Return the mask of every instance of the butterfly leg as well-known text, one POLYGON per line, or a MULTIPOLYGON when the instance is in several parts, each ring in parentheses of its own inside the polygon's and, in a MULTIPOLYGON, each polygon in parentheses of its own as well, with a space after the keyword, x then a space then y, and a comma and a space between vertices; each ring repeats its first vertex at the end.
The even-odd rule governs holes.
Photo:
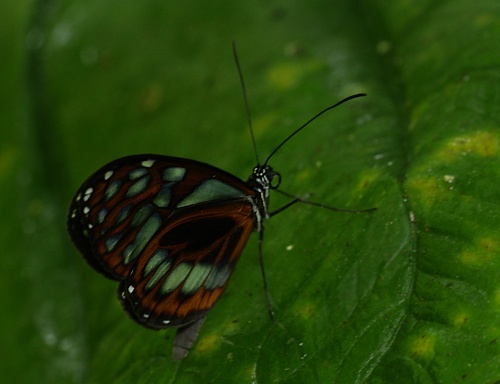
MULTIPOLYGON (((293 196, 295 199, 288 203, 274 211, 270 213, 269 212, 269 217, 271 217, 281 212, 298 202, 302 202, 307 203, 309 202, 305 200, 302 200, 301 198, 293 196)), ((288 195, 287 193, 286 195, 288 195)))
POLYGON ((268 307, 271 319, 274 324, 276 322, 275 321, 271 303, 270 300, 267 288, 267 283, 265 275, 265 270, 263 262, 262 250, 263 238, 263 227, 259 232, 259 257, 263 281, 264 290, 268 307))
MULTIPOLYGON (((286 196, 295 199, 280 208, 270 213, 269 217, 281 212, 297 202, 313 205, 339 212, 349 212, 353 213, 368 212, 377 210, 377 208, 364 209, 360 210, 342 209, 337 208, 318 203, 311 201, 305 199, 288 193, 281 190, 275 189, 278 192, 286 196)), ((310 196, 308 194, 306 197, 310 196)))
POLYGON ((199 332, 204 321, 206 317, 206 315, 200 319, 183 327, 178 328, 173 344, 172 361, 178 361, 184 358, 188 353, 192 347, 197 338, 199 332))

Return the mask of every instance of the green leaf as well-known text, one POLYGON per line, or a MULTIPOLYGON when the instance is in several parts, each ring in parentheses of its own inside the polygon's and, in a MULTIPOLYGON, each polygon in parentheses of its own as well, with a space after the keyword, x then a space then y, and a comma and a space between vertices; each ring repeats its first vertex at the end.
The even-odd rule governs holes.
MULTIPOLYGON (((146 382, 205 383, 420 383, 457 382, 486 383, 500 381, 499 347, 500 293, 496 269, 499 262, 500 240, 498 225, 500 194, 496 186, 499 175, 499 76, 500 8, 495 1, 319 1, 276 3, 213 1, 164 2, 64 1, 43 0, 37 3, 4 1, 0 7, 2 52, 9 53, 0 65, 3 94, 0 117, 6 132, 0 154, 2 197, 2 243, 6 251, 0 280, 3 288, 1 345, 10 351, 0 362, 1 381, 23 383, 139 383, 146 382), (269 163, 282 175, 282 189, 338 208, 359 209, 377 207, 375 212, 351 214, 334 212, 309 205, 297 205, 267 220, 263 251, 269 290, 277 322, 271 323, 263 292, 256 238, 251 237, 227 289, 208 316, 192 352, 178 364, 170 360, 174 330, 156 332, 142 328, 127 317, 115 296, 117 285, 91 270, 73 247, 65 231, 66 209, 73 194, 88 175, 115 158, 138 153, 154 153, 191 158, 217 166, 246 180, 255 162, 239 81, 231 50, 231 39, 237 42, 261 162, 291 132, 324 108, 356 92, 367 92, 367 98, 353 100, 320 117, 280 149, 269 163)), ((289 200, 273 194, 271 204, 275 209, 289 200)))

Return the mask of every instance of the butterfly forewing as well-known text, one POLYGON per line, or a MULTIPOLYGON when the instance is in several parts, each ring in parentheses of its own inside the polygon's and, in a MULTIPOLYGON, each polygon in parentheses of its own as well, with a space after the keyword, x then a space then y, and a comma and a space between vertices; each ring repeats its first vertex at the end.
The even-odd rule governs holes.
POLYGON ((137 155, 116 160, 106 165, 90 177, 77 192, 70 207, 68 229, 73 242, 91 266, 108 277, 121 281, 118 293, 122 303, 133 319, 150 328, 164 328, 172 326, 183 326, 204 317, 223 291, 248 238, 254 227, 254 207, 252 197, 255 193, 240 179, 212 166, 187 159, 154 155, 137 155))

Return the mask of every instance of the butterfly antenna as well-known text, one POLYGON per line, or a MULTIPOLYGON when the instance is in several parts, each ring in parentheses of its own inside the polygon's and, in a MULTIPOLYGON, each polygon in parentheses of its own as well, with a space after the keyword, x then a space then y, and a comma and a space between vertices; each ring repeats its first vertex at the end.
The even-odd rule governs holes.
POLYGON ((343 103, 355 98, 366 96, 367 95, 363 93, 358 93, 360 94, 355 94, 345 98, 333 105, 323 110, 316 115, 304 124, 291 134, 273 150, 264 163, 264 167, 273 155, 289 140, 295 135, 308 125, 313 121, 326 112, 338 106, 343 103))
POLYGON ((232 40, 232 45, 235 62, 238 70, 240 81, 242 89, 244 102, 246 110, 248 121, 249 128, 251 136, 255 154, 258 166, 260 163, 259 161, 257 148, 253 130, 252 125, 252 121, 247 99, 246 90, 243 77, 237 54, 236 45, 235 40, 232 40))

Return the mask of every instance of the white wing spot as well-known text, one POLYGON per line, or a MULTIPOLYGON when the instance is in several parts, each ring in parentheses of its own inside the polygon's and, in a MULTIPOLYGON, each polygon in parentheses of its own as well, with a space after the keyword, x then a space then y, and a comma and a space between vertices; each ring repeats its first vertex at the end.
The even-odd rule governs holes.
POLYGON ((153 159, 149 160, 146 160, 141 163, 142 166, 145 167, 149 168, 150 167, 155 163, 155 160, 151 160, 153 159))
POLYGON ((130 295, 135 289, 134 286, 130 285, 128 288, 128 291, 130 295))
POLYGON ((77 202, 80 201, 81 197, 81 194, 78 194, 75 199, 77 202))
POLYGON ((170 320, 163 320, 163 324, 169 324, 170 322, 170 320))
POLYGON ((84 193, 83 201, 84 199, 84 201, 88 201, 91 196, 91 195, 93 192, 93 188, 89 187, 91 188, 88 188, 84 193))
POLYGON ((149 314, 143 314, 144 319, 145 318, 149 318, 149 314))
POLYGON ((114 171, 107 171, 104 176, 104 180, 107 180, 113 175, 114 171))
POLYGON ((89 223, 88 226, 89 229, 92 229, 93 227, 93 225, 89 223))
POLYGON ((83 212, 86 216, 90 211, 91 210, 87 207, 84 207, 83 212))

